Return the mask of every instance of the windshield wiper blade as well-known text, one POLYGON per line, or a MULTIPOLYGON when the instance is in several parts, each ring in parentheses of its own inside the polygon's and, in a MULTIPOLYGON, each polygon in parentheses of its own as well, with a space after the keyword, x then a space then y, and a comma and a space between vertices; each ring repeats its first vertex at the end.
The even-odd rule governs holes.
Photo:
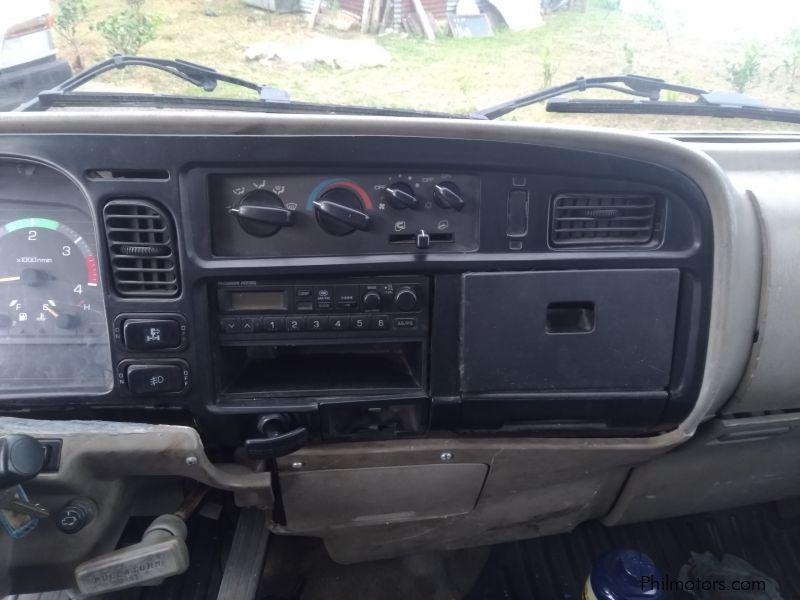
POLYGON ((189 108, 288 113, 391 116, 460 119, 469 119, 469 115, 409 109, 291 101, 287 92, 281 89, 255 83, 233 76, 220 73, 211 68, 186 61, 121 55, 117 54, 110 59, 99 63, 53 88, 39 93, 36 98, 16 108, 15 111, 43 111, 53 107, 126 107, 189 108), (225 82, 258 91, 259 100, 238 99, 219 97, 188 96, 159 93, 76 91, 79 87, 108 71, 134 65, 150 67, 167 72, 207 91, 213 91, 219 82, 225 82))
POLYGON ((485 108, 472 113, 473 118, 496 119, 516 110, 572 92, 585 91, 591 89, 606 89, 629 95, 641 97, 653 101, 659 101, 661 92, 670 91, 693 95, 699 97, 710 92, 699 88, 678 84, 669 83, 662 79, 632 74, 626 75, 595 77, 580 77, 568 83, 541 89, 530 94, 518 97, 491 107, 485 108))
POLYGON ((545 101, 547 112, 570 113, 618 114, 637 114, 679 116, 705 116, 727 118, 740 118, 800 124, 800 110, 768 106, 760 101, 735 92, 713 91, 667 82, 661 79, 637 75, 614 76, 587 78, 581 77, 569 83, 544 89, 473 113, 472 117, 495 119, 521 108, 545 101), (637 97, 633 99, 590 99, 566 97, 562 96, 571 92, 584 91, 591 89, 607 89, 637 97), (660 99, 663 91, 671 91, 695 96, 695 101, 667 101, 660 99))
POLYGON ((106 108, 136 108, 224 110, 294 114, 316 114, 409 117, 453 119, 470 119, 470 115, 437 112, 398 108, 303 102, 276 102, 229 98, 173 95, 146 93, 106 92, 85 92, 63 93, 56 91, 40 92, 37 105, 26 110, 41 111, 56 107, 106 108))
POLYGON ((31 101, 18 107, 16 111, 40 110, 45 107, 41 101, 43 95, 51 97, 58 94, 64 95, 73 91, 109 71, 134 66, 142 66, 163 71, 210 92, 215 90, 220 81, 256 91, 261 100, 267 102, 291 102, 287 91, 266 85, 254 83, 244 79, 219 72, 209 67, 178 59, 166 59, 115 54, 111 58, 93 65, 82 72, 68 79, 52 89, 47 90, 31 101))
POLYGON ((701 95, 695 102, 679 101, 664 101, 605 99, 554 98, 548 101, 546 109, 548 112, 571 113, 650 115, 684 116, 730 118, 736 118, 800 124, 800 110, 769 106, 740 94, 720 92, 711 92, 701 95))

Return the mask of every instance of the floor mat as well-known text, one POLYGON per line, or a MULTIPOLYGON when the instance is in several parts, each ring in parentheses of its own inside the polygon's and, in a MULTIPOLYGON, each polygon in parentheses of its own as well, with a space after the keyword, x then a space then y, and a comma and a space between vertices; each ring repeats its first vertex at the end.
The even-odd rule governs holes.
MULTIPOLYGON (((632 548, 648 554, 665 574, 676 580, 682 566, 688 561, 691 552, 710 552, 718 557, 725 553, 736 555, 778 582, 784 599, 800 599, 800 502, 792 502, 754 506, 734 510, 610 528, 594 523, 583 524, 572 533, 495 546, 483 573, 466 600, 518 599, 523 600, 577 600, 595 558, 609 549, 632 548)), ((678 592, 672 598, 683 600, 692 596, 678 592)))

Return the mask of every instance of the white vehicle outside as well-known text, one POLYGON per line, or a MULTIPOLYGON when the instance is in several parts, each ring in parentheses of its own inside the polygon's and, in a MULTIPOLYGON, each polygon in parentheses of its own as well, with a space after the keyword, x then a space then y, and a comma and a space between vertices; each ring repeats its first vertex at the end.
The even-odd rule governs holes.
POLYGON ((0 110, 9 110, 33 97, 42 90, 51 88, 71 76, 69 64, 65 61, 57 59, 53 35, 53 22, 47 0, 5 0, 0 15, 0 110))

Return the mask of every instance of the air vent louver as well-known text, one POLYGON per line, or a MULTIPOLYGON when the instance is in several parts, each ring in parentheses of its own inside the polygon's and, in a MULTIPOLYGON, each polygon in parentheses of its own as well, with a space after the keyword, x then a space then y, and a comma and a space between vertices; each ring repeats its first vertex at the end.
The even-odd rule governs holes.
POLYGON ((168 215, 153 202, 127 199, 110 201, 103 209, 106 237, 115 289, 120 296, 133 297, 168 297, 178 295, 179 284, 175 243, 171 221, 168 215))
POLYGON ((659 197, 647 194, 560 194, 552 199, 550 230, 550 241, 553 246, 561 247, 600 246, 650 246, 658 243, 661 230, 663 202, 659 197))

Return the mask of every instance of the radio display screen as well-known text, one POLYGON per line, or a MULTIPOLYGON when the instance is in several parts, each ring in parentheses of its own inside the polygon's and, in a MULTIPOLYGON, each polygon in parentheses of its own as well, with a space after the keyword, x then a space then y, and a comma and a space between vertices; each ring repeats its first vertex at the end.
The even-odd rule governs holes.
POLYGON ((286 294, 282 289, 275 291, 253 291, 231 292, 229 295, 229 305, 232 310, 267 310, 274 311, 286 309, 286 294))

